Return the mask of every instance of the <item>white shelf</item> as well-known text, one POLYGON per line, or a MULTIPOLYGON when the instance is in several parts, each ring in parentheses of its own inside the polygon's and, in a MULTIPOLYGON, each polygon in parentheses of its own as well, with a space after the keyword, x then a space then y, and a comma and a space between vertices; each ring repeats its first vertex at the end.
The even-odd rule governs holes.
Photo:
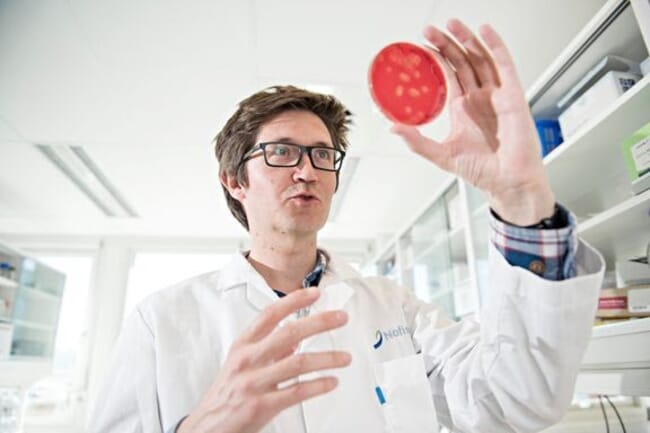
POLYGON ((582 370, 612 370, 635 369, 650 369, 650 318, 644 318, 595 327, 582 363, 582 370))
POLYGON ((13 321, 13 325, 27 328, 44 331, 51 332, 55 331, 55 327, 35 322, 14 319, 13 321))
POLYGON ((628 91, 619 97, 617 101, 583 126, 580 130, 548 155, 544 160, 552 187, 559 201, 571 209, 580 217, 588 217, 620 202, 631 194, 631 186, 626 171, 621 149, 621 143, 650 120, 650 76, 646 76, 628 91))
POLYGON ((650 396, 650 369, 629 369, 627 370, 581 371, 578 375, 574 392, 588 394, 616 395, 633 396, 650 396))
POLYGON ((2 276, 0 276, 0 287, 5 287, 14 288, 18 287, 18 283, 13 280, 10 279, 2 276))
POLYGON ((643 253, 649 240, 647 235, 650 231, 650 189, 633 197, 579 224, 578 233, 588 242, 600 251, 604 256, 611 269, 617 256, 631 258, 643 253))
POLYGON ((624 395, 629 396, 650 396, 650 318, 645 318, 598 326, 593 329, 592 336, 583 360, 581 369, 576 384, 576 392, 592 394, 624 395))
POLYGON ((28 294, 29 296, 43 300, 60 302, 61 297, 44 291, 36 288, 32 288, 23 286, 21 287, 21 291, 28 294))
MULTIPOLYGON (((641 319, 633 319, 614 323, 595 326, 592 332, 592 339, 599 339, 611 337, 618 337, 624 335, 644 335, 649 338, 650 334, 650 318, 645 318, 641 319)), ((650 351, 648 351, 648 360, 650 360, 650 351)), ((650 349, 650 344, 647 348, 650 349)))

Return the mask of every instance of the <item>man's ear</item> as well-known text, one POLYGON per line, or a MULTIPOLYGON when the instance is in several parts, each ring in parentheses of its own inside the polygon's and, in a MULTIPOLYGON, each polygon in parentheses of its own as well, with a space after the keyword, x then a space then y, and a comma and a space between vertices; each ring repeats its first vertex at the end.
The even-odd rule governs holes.
POLYGON ((245 190, 240 184, 238 180, 236 175, 230 175, 223 171, 220 175, 220 181, 223 186, 227 189, 232 197, 241 202, 245 197, 245 190))

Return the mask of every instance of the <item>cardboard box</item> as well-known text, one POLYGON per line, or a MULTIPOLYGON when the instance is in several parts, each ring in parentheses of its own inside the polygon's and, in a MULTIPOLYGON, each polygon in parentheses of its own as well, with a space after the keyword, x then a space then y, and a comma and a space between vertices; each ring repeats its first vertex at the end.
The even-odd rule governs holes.
POLYGON ((628 311, 632 314, 641 313, 646 314, 650 316, 650 286, 641 286, 628 291, 628 311))
POLYGON ((611 71, 606 74, 584 93, 560 115, 558 119, 565 141, 579 129, 584 124, 589 120, 597 116, 604 110, 616 101, 616 99, 635 84, 641 78, 638 74, 616 71, 611 71))
POLYGON ((638 195, 646 190, 650 189, 650 174, 647 174, 633 181, 631 186, 634 193, 638 195))
POLYGON ((616 274, 616 286, 621 287, 633 286, 650 284, 650 266, 646 263, 642 263, 636 260, 620 260, 616 262, 615 270, 616 274))
POLYGON ((650 75, 650 57, 647 57, 640 65, 640 69, 643 76, 645 76, 650 75))
POLYGON ((618 318, 650 317, 650 285, 644 285, 640 286, 631 286, 623 288, 609 289, 601 289, 596 317, 603 319, 618 318))
POLYGON ((607 55, 591 68, 583 76, 556 104, 558 109, 562 110, 567 108, 587 90, 593 86, 597 81, 610 71, 614 71, 627 72, 636 74, 640 74, 641 72, 638 62, 616 55, 607 55))

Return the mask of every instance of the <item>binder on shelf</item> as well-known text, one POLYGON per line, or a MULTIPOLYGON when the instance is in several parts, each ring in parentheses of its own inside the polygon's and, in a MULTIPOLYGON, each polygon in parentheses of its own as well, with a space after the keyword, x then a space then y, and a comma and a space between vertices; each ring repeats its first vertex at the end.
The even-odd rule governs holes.
POLYGON ((563 138, 560 126, 558 121, 554 119, 535 119, 535 123, 541 146, 542 156, 544 157, 563 142, 563 138))
POLYGON ((650 187, 650 121, 641 128, 634 132, 631 136, 624 140, 621 146, 628 175, 632 183, 632 188, 635 194, 639 194, 650 187))

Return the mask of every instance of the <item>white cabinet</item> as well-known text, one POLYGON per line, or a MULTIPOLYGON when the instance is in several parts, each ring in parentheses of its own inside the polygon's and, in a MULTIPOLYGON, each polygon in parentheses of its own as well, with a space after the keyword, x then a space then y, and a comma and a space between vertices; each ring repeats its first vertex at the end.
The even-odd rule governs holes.
MULTIPOLYGON (((601 107, 599 113, 584 124, 562 144, 545 158, 545 165, 558 200, 570 208, 578 217, 578 231, 580 236, 600 251, 605 258, 609 270, 613 270, 616 261, 629 259, 643 255, 650 240, 650 190, 634 196, 620 147, 624 140, 650 121, 650 76, 645 76, 610 105, 601 107)), ((612 0, 608 1, 532 87, 527 94, 533 115, 537 117, 556 118, 559 113, 556 104, 560 97, 594 65, 607 55, 616 55, 640 62, 648 57, 649 48, 643 37, 641 29, 647 32, 650 22, 639 17, 638 13, 650 13, 650 2, 637 2, 634 10, 629 0, 612 0)), ((578 392, 598 394, 617 394, 633 396, 650 396, 650 318, 595 327, 576 386, 578 392)))
MULTIPOLYGON (((365 272, 387 276, 412 289, 419 298, 429 302, 435 302, 445 308, 454 319, 476 314, 479 309, 479 285, 474 267, 476 260, 471 232, 476 219, 468 216, 468 203, 466 185, 456 179, 451 178, 443 185, 430 203, 402 230, 393 238, 380 247, 376 256, 367 264, 365 272)), ((487 224, 481 213, 477 211, 478 219, 487 224)), ((487 207, 483 206, 478 211, 487 211, 487 207)), ((488 255, 486 250, 482 257, 488 255)))
POLYGON ((13 271, 0 277, 0 361, 0 386, 19 386, 27 383, 47 372, 53 355, 65 279, 65 275, 58 271, 7 246, 0 244, 0 262, 9 264, 13 271))

